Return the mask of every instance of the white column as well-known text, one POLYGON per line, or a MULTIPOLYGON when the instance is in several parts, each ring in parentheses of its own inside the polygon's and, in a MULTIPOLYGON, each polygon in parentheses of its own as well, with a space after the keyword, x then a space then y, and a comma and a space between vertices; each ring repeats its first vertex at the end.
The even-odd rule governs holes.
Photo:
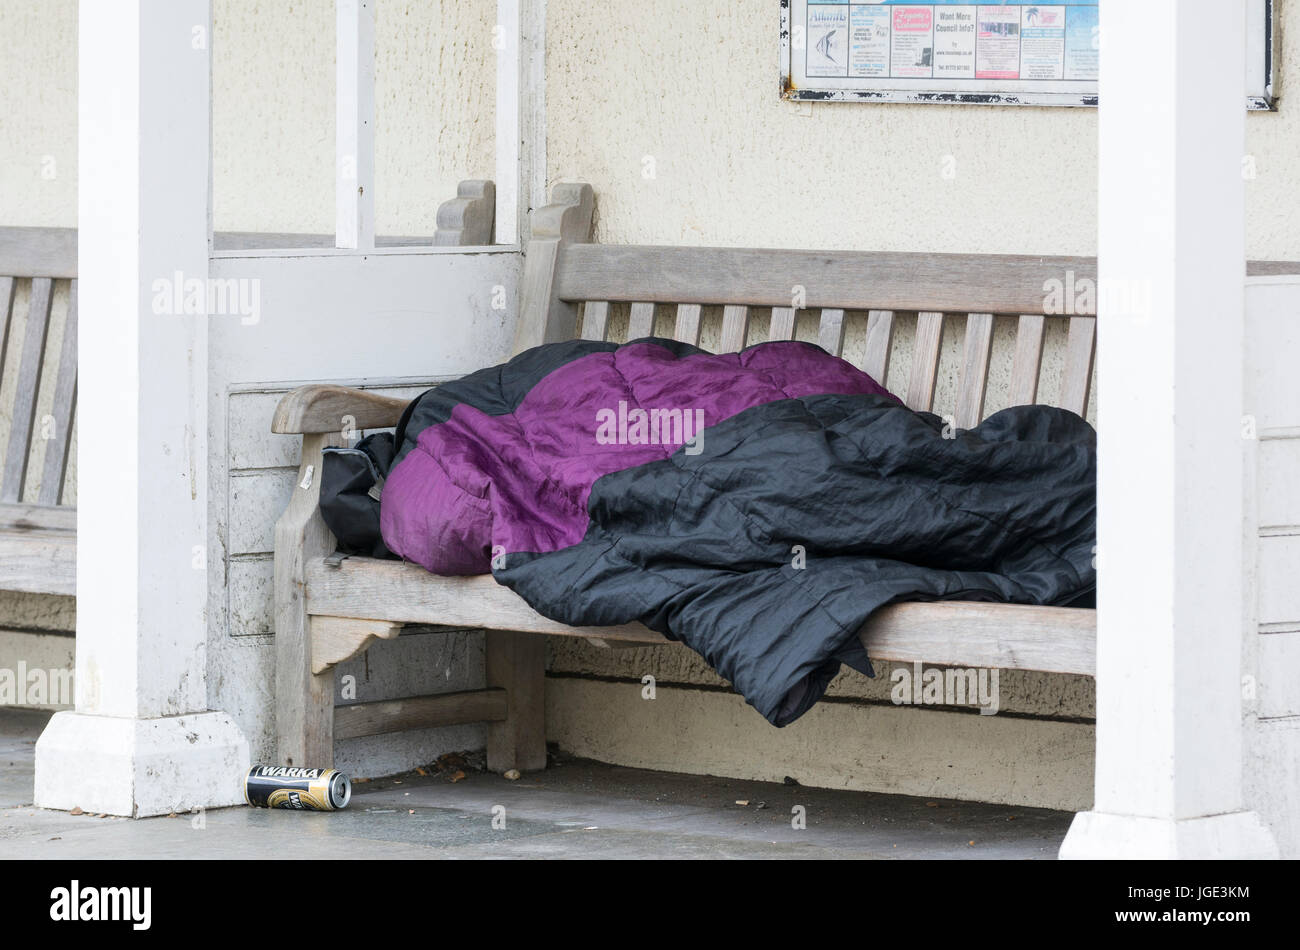
POLYGON ((1077 815, 1060 852, 1062 858, 1177 858, 1274 856, 1277 848, 1256 814, 1243 810, 1241 676, 1243 621, 1243 443, 1241 438, 1244 292, 1244 239, 1245 5, 1214 0, 1103 0, 1100 92, 1098 424, 1099 448, 1097 748, 1095 810, 1077 815))
POLYGON ((336 0, 336 247, 371 251, 375 245, 375 92, 374 78, 375 0, 336 0))
POLYGON ((248 745, 229 716, 208 710, 206 675, 206 422, 207 326, 205 314, 209 249, 210 81, 210 0, 98 0, 80 5, 79 84, 79 276, 80 280, 78 548, 76 710, 55 715, 36 746, 36 803, 41 806, 140 816, 237 803, 248 745))

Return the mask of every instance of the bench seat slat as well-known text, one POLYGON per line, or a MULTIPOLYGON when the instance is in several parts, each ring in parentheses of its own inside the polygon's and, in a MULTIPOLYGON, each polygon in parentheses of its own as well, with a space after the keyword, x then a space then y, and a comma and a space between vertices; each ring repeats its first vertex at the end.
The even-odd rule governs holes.
POLYGON ((627 338, 629 341, 652 336, 654 328, 654 304, 646 302, 634 302, 631 307, 627 338))
POLYGON ((606 336, 609 313, 609 303, 604 301, 590 301, 585 303, 582 324, 582 339, 590 341, 603 342, 606 336))
POLYGON ((844 309, 826 308, 821 311, 818 340, 819 345, 831 355, 840 356, 842 352, 844 336, 844 321, 845 313, 844 309))
POLYGON ((76 511, 70 508, 52 508, 28 505, 0 505, 0 590, 32 593, 76 596, 76 511))
POLYGON ((790 340, 794 339, 796 312, 794 308, 786 307, 773 307, 771 313, 771 322, 769 334, 769 339, 774 341, 781 340, 790 340))
POLYGON ((886 386, 894 326, 894 315, 892 311, 872 310, 868 315, 866 350, 862 369, 878 383, 882 386, 886 386))
POLYGON ((1092 317, 1071 317, 1065 355, 1065 373, 1061 391, 1060 406, 1082 416, 1086 415, 1090 391, 1095 345, 1096 320, 1092 317))
POLYGON ((1009 391, 1009 405, 1033 405, 1037 398, 1046 320, 1043 315, 1023 315, 1019 318, 1009 391))
POLYGON ((735 352, 742 349, 746 346, 749 321, 749 308, 745 306, 728 306, 724 307, 719 351, 723 353, 735 352))
POLYGON ((52 407, 53 433, 46 449, 37 503, 44 505, 57 505, 63 500, 63 489, 72 438, 72 419, 76 396, 77 367, 78 305, 78 282, 74 279, 70 284, 68 310, 64 328, 52 407))
MULTIPOLYGON (((900 661, 1037 670, 1092 675, 1095 668, 1095 610, 961 602, 897 603, 878 611, 860 633, 870 656, 900 661)), ((487 575, 456 577, 433 576, 415 564, 394 561, 349 557, 335 567, 318 558, 306 565, 307 607, 311 614, 568 636, 653 644, 670 643, 664 636, 639 624, 604 627, 573 627, 550 620, 533 611, 522 598, 487 575)))
POLYGON ((0 482, 0 503, 16 503, 21 500, 26 480, 28 460, 35 421, 36 406, 51 315, 53 282, 50 278, 34 278, 32 282, 24 340, 18 374, 10 437, 4 463, 3 478, 0 482))
POLYGON ((967 429, 975 427, 982 419, 986 392, 994 323, 992 314, 982 313, 968 314, 965 332, 963 360, 957 396, 956 423, 959 428, 967 429))
POLYGON ((906 401, 907 407, 919 411, 930 411, 933 405, 940 355, 940 346, 943 329, 943 314, 939 312, 919 312, 918 317, 912 363, 906 401))
POLYGON ((701 307, 697 304, 684 304, 678 306, 674 331, 674 340, 698 346, 700 335, 701 307))
POLYGON ((8 345, 15 280, 11 277, 0 277, 0 380, 4 379, 4 370, 8 345))

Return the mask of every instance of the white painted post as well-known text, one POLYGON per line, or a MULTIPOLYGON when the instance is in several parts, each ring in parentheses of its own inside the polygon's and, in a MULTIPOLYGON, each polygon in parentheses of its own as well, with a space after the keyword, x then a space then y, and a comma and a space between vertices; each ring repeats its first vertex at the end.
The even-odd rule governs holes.
POLYGON ((1103 0, 1100 81, 1099 396, 1099 549, 1096 791, 1094 810, 1077 815, 1060 852, 1062 858, 1274 857, 1277 847, 1259 817, 1243 809, 1241 674, 1243 623, 1243 445, 1241 433, 1244 288, 1244 193, 1240 164, 1244 150, 1245 6, 1209 0, 1103 0))
POLYGON ((496 173, 495 243, 500 244, 515 244, 519 239, 522 140, 521 117, 521 57, 520 0, 497 0, 497 22, 494 29, 493 46, 496 53, 495 141, 496 173))
POLYGON ((497 51, 496 94, 496 174, 497 200, 495 222, 495 243, 500 244, 517 244, 527 239, 529 210, 547 204, 545 104, 545 0, 498 0, 497 24, 494 35, 494 47, 497 51))
POLYGON ((192 314, 186 294, 206 294, 209 235, 210 105, 210 0, 98 0, 80 5, 79 108, 80 343, 76 710, 55 714, 36 746, 35 802, 43 807, 143 816, 239 802, 249 746, 226 714, 208 710, 206 674, 207 332, 204 303, 192 314))
POLYGON ((374 0, 336 0, 336 247, 369 251, 375 247, 374 36, 374 0))

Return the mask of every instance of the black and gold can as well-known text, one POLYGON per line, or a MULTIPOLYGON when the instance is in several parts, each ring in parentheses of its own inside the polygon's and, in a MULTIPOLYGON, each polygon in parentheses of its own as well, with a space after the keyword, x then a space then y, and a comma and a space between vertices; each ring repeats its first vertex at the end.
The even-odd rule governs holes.
POLYGON ((351 797, 351 782, 347 775, 335 769, 317 769, 286 766, 254 766, 248 772, 245 784, 245 799, 250 806, 298 810, 331 811, 345 808, 351 797))

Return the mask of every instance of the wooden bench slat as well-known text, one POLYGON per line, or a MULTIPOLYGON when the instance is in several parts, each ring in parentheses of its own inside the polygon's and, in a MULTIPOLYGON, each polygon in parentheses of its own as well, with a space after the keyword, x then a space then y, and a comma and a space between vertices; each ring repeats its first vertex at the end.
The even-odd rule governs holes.
POLYGON ((794 308, 786 307, 773 307, 771 313, 771 321, 769 335, 769 340, 790 340, 794 339, 796 312, 794 308))
POLYGON ((862 369, 878 383, 882 386, 886 385, 893 338, 894 316, 893 311, 871 310, 868 317, 866 348, 862 369))
POLYGON ((53 280, 49 278, 34 278, 31 283, 29 310, 21 358, 19 366, 11 431, 0 488, 0 503, 16 503, 21 500, 25 482, 43 361, 51 314, 53 280))
POLYGON ((952 601, 946 602, 894 604, 875 613, 859 634, 870 658, 974 668, 1017 669, 1096 676, 1096 610, 952 601))
POLYGON ((631 304, 627 339, 630 341, 642 338, 653 336, 654 324, 654 304, 645 302, 635 302, 631 304))
POLYGON ((52 508, 27 505, 0 505, 0 590, 75 597, 76 591, 76 511, 70 508, 52 508))
POLYGON ((78 303, 78 282, 74 279, 70 284, 68 309, 64 328, 52 408, 54 431, 46 447, 38 498, 38 503, 44 505, 56 505, 62 502, 64 483, 72 438, 72 420, 76 394, 77 371, 78 303))
POLYGON ((1096 319, 1092 317, 1071 317, 1065 357, 1065 372, 1061 390, 1060 407, 1075 412, 1081 416, 1086 415, 1090 389, 1095 346, 1096 319))
POLYGON ((678 306, 674 331, 674 340, 698 346, 700 336, 701 306, 697 304, 689 304, 683 303, 678 306))
POLYGON ((78 231, 74 228, 18 227, 0 227, 0 273, 12 278, 37 278, 68 279, 77 277, 78 231))
POLYGON ((725 306, 723 316, 720 341, 720 352, 726 353, 740 351, 746 346, 749 321, 749 308, 745 306, 725 306))
POLYGON ((835 356, 840 356, 842 352, 844 335, 844 319, 845 313, 844 309, 826 308, 821 311, 819 327, 818 342, 822 349, 835 356))
POLYGON ((928 411, 932 409, 937 377, 943 326, 943 312, 919 312, 906 403, 913 410, 928 411))
POLYGON ((589 301, 585 303, 582 321, 582 339, 590 341, 603 342, 606 336, 608 323, 610 304, 605 301, 589 301))
POLYGON ((957 426, 964 429, 976 427, 982 419, 985 399, 994 325, 993 314, 973 313, 968 315, 965 332, 963 361, 959 380, 955 418, 957 426))
POLYGON ((1009 392, 1010 406, 1034 404, 1037 398, 1046 320, 1043 315, 1021 315, 1018 322, 1017 337, 1013 357, 1009 392))
POLYGON ((15 278, 11 277, 0 277, 0 380, 4 380, 4 374, 11 322, 11 313, 14 295, 15 278))
POLYGON ((1096 262, 1092 258, 897 252, 856 252, 680 246, 579 244, 569 245, 558 262, 555 285, 559 298, 571 301, 596 300, 788 307, 793 286, 805 287, 807 308, 882 309, 910 312, 925 310, 1018 314, 1042 308, 1045 283, 1073 270, 1077 279, 1096 279, 1096 262))
POLYGON ((335 706, 333 712, 335 740, 364 737, 398 731, 473 723, 502 721, 506 718, 508 705, 507 690, 489 688, 480 690, 335 706))
MULTIPOLYGON (((901 661, 1092 674, 1095 666, 1095 610, 962 602, 898 603, 878 611, 859 633, 872 657, 901 661)), ((498 584, 490 575, 447 577, 432 575, 411 563, 349 557, 333 568, 320 558, 308 562, 306 570, 307 605, 310 613, 344 617, 352 615, 401 623, 422 623, 655 644, 670 643, 664 636, 639 624, 604 627, 573 627, 537 615, 517 594, 498 584)))

